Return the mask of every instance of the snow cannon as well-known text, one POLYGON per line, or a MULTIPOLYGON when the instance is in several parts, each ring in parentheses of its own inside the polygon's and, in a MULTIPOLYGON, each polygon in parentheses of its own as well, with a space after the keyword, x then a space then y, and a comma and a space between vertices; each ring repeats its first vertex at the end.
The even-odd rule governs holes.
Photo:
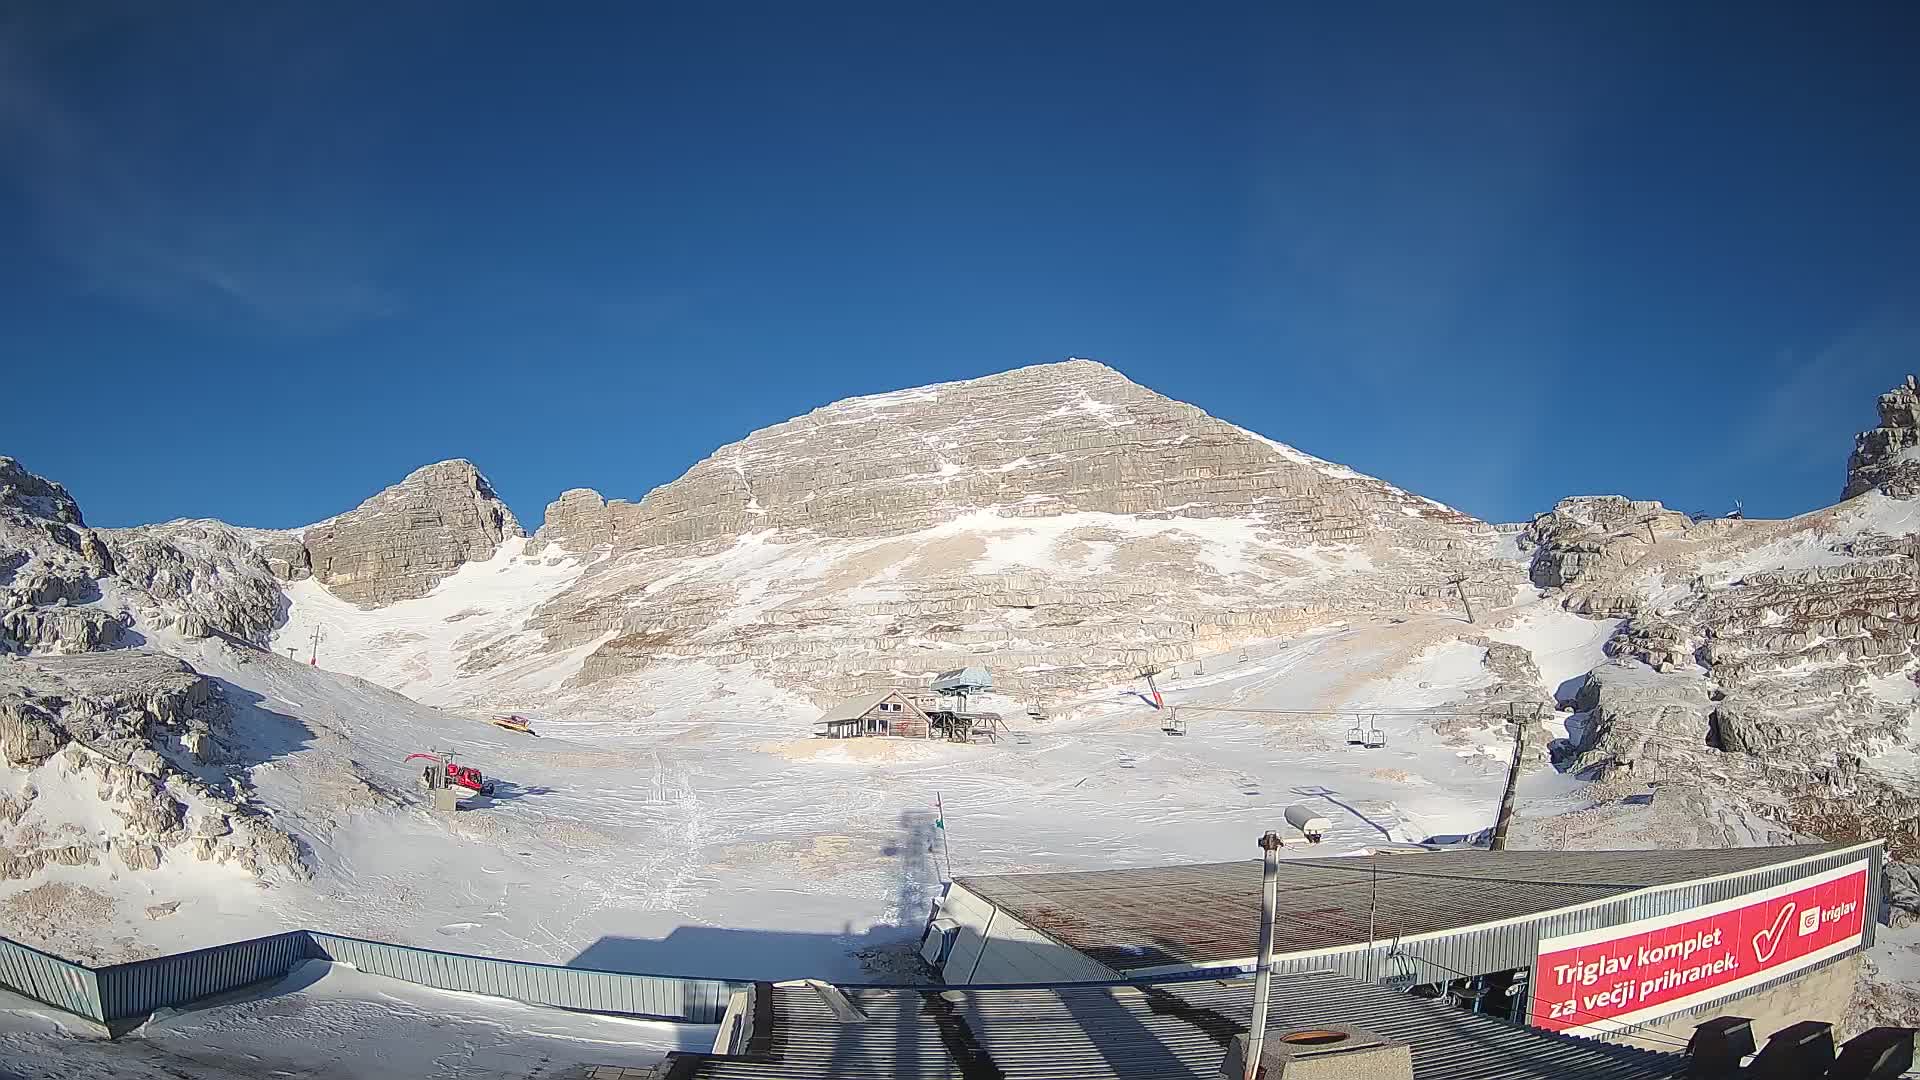
POLYGON ((1331 831, 1331 823, 1327 818, 1318 815, 1305 804, 1296 804, 1287 807, 1284 814, 1287 823, 1302 833, 1310 843, 1319 843, 1327 832, 1331 831))

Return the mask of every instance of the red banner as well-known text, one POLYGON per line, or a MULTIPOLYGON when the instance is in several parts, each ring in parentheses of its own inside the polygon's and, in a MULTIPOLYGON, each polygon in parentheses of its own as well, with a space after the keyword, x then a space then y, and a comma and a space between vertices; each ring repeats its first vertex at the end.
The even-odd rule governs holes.
POLYGON ((1735 993, 1845 952, 1863 940, 1869 863, 1860 861, 1765 890, 1652 919, 1542 940, 1532 978, 1531 1023, 1540 1028, 1583 1034, 1596 1033, 1646 1021, 1735 993))

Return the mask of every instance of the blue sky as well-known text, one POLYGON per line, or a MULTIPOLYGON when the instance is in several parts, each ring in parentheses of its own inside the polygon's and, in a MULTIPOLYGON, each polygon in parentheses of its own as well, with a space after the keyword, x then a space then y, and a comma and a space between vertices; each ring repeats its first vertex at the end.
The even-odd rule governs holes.
POLYGON ((71 486, 95 525, 191 516, 287 527, 342 511, 425 461, 470 456, 529 524, 569 486, 635 499, 729 440, 840 397, 1086 355, 1222 417, 1496 521, 1524 518, 1568 494, 1617 491, 1693 509, 1791 515, 1837 498, 1852 433, 1871 422, 1873 398, 1920 362, 1920 4, 1747 6, 1474 4, 1274 5, 725 5, 401 3, 120 5, 0 6, 0 450, 71 486))

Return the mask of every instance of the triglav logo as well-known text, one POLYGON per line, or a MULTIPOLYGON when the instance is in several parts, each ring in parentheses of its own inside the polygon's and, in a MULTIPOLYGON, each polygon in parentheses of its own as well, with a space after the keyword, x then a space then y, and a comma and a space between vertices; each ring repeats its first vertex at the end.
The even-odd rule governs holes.
POLYGON ((1822 921, 1821 912, 1817 907, 1800 912, 1798 934, 1802 937, 1813 935, 1818 931, 1822 921))

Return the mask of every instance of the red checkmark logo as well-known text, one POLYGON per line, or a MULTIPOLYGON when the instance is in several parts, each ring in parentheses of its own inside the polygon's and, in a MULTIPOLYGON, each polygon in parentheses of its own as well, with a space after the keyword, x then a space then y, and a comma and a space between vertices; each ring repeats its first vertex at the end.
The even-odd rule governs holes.
POLYGON ((1782 931, 1796 909, 1796 904, 1789 902, 1779 913, 1771 928, 1757 932, 1752 940, 1757 961, 1761 964, 1769 963, 1780 943, 1782 931))

